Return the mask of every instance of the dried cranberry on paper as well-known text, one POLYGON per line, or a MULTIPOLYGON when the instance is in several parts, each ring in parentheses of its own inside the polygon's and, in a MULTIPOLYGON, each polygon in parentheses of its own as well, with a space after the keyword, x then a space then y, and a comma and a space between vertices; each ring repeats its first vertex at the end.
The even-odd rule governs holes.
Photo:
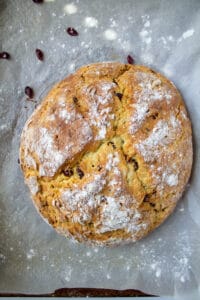
POLYGON ((69 35, 74 36, 78 36, 78 32, 73 28, 72 27, 68 27, 67 30, 66 30, 69 35))
POLYGON ((128 54, 127 59, 128 64, 134 64, 134 60, 132 56, 130 54, 129 56, 128 54))
POLYGON ((1 52, 0 55, 0 59, 10 59, 10 54, 7 52, 1 52))
POLYGON ((44 55, 42 51, 43 50, 37 49, 35 51, 37 58, 41 61, 43 61, 44 57, 44 55))
POLYGON ((43 3, 45 1, 41 0, 33 0, 34 3, 39 4, 43 3))
POLYGON ((28 86, 26 86, 25 89, 25 93, 29 98, 33 98, 34 96, 34 92, 32 88, 28 86))

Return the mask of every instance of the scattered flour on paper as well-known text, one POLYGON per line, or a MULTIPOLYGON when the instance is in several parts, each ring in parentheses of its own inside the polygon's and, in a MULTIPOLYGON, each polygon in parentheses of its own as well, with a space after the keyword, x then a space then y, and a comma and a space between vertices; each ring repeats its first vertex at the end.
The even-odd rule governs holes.
POLYGON ((141 15, 143 26, 140 32, 139 31, 139 36, 142 44, 141 49, 142 49, 140 58, 142 62, 148 65, 152 64, 154 58, 152 53, 151 53, 152 35, 151 24, 149 15, 143 15, 142 17, 141 15))
POLYGON ((66 4, 64 7, 64 12, 67 14, 75 14, 76 13, 78 9, 76 5, 73 3, 69 3, 71 4, 66 4))
POLYGON ((117 34, 115 30, 114 32, 114 30, 110 28, 111 29, 108 29, 104 31, 104 35, 105 39, 112 41, 112 40, 116 40, 117 38, 117 34))
POLYGON ((172 45, 179 43, 191 37, 192 37, 195 32, 196 31, 192 28, 182 33, 182 35, 178 38, 173 37, 175 36, 170 35, 166 36, 162 36, 158 38, 158 42, 161 43, 162 43, 162 47, 168 50, 170 50, 172 45))
POLYGON ((0 131, 3 131, 7 129, 8 128, 8 124, 3 124, 1 125, 0 126, 0 131))
POLYGON ((0 265, 4 263, 5 263, 6 260, 6 256, 4 254, 0 253, 0 265))
POLYGON ((152 39, 150 35, 150 33, 153 31, 148 31, 144 29, 142 29, 139 34, 142 42, 146 43, 147 45, 151 43, 152 39))
POLYGON ((182 36, 178 39, 178 43, 179 43, 188 38, 192 37, 195 32, 193 28, 189 29, 187 31, 183 32, 182 36))
POLYGON ((32 260, 31 259, 36 256, 36 251, 34 249, 30 249, 27 254, 26 256, 28 260, 32 260))
POLYGON ((84 25, 87 27, 96 27, 97 29, 98 25, 98 20, 96 18, 92 17, 85 17, 84 21, 84 25))
POLYGON ((172 77, 174 73, 173 68, 170 64, 166 63, 168 64, 165 64, 163 68, 162 69, 162 70, 165 76, 166 75, 168 77, 172 77))
POLYGON ((150 21, 148 20, 144 23, 144 27, 147 27, 145 28, 150 27, 150 21))
POLYGON ((71 73, 75 71, 75 63, 71 63, 68 67, 69 72, 71 72, 71 73))
POLYGON ((107 274, 106 277, 107 279, 111 279, 111 275, 109 274, 107 274))
POLYGON ((194 29, 191 29, 187 30, 187 31, 183 33, 182 37, 185 39, 192 36, 194 33, 194 29))
MULTIPOLYGON (((156 280, 161 280, 162 274, 166 276, 168 274, 169 276, 174 275, 175 279, 181 282, 185 282, 189 278, 189 274, 191 269, 190 260, 192 253, 192 249, 188 238, 188 234, 186 231, 181 233, 175 237, 174 245, 173 245, 175 249, 171 249, 171 257, 169 263, 169 255, 167 251, 162 255, 160 256, 157 255, 157 249, 151 244, 146 245, 145 241, 141 246, 141 250, 140 254, 143 256, 143 260, 140 264, 141 271, 148 272, 153 275, 154 275, 156 280), (150 257, 151 263, 148 262, 150 257), (173 251, 177 248, 176 252, 173 251)), ((161 243, 158 246, 160 252, 162 249, 167 247, 167 242, 163 238, 161 243)))
POLYGON ((71 266, 67 266, 66 265, 65 270, 62 274, 62 279, 63 277, 65 281, 68 282, 71 280, 72 271, 72 267, 71 266))
POLYGON ((116 20, 115 20, 112 18, 110 18, 110 27, 113 28, 117 27, 117 23, 116 20))
POLYGON ((162 272, 160 266, 159 268, 160 263, 159 262, 155 262, 151 264, 150 267, 155 273, 156 278, 157 277, 160 277, 162 272))

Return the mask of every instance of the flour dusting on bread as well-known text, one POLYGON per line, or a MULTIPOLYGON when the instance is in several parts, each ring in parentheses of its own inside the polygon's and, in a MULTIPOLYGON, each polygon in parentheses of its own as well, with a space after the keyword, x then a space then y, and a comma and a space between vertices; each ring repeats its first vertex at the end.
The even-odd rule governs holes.
POLYGON ((154 74, 150 73, 140 72, 136 72, 135 76, 138 82, 138 86, 139 88, 135 91, 133 96, 134 102, 132 105, 134 112, 132 116, 130 130, 131 134, 133 134, 139 129, 141 125, 145 120, 145 119, 148 115, 149 110, 153 103, 157 101, 165 101, 169 106, 170 104, 170 100, 172 97, 171 92, 168 86, 155 76, 154 74))
POLYGON ((95 126, 98 130, 97 137, 96 135, 96 140, 100 140, 105 138, 107 130, 107 128, 110 124, 110 120, 112 120, 114 116, 112 112, 112 108, 110 104, 112 104, 113 100, 112 90, 115 86, 116 85, 112 82, 108 82, 104 81, 93 86, 89 85, 90 86, 84 86, 82 90, 82 91, 88 98, 88 108, 89 110, 88 115, 89 119, 88 119, 91 126, 95 126))

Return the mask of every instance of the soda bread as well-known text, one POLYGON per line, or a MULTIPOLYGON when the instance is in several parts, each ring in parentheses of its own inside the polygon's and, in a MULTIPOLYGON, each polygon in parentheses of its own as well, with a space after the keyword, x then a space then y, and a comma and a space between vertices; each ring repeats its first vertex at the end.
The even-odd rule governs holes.
POLYGON ((79 241, 102 246, 122 244, 140 239, 158 226, 171 214, 182 194, 190 175, 192 163, 192 144, 191 125, 181 96, 174 85, 162 75, 144 66, 130 65, 112 62, 92 64, 83 67, 53 87, 46 97, 28 120, 22 132, 20 152, 20 160, 26 183, 29 187, 34 204, 42 216, 59 232, 68 237, 73 237, 79 241))

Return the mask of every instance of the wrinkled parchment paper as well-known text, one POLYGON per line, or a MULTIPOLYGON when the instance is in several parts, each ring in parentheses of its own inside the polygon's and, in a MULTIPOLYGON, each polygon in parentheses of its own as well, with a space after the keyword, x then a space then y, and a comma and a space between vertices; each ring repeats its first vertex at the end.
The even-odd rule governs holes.
POLYGON ((0 237, 0 292, 48 293, 62 287, 92 287, 121 289, 136 288, 148 293, 160 295, 173 295, 178 298, 199 299, 200 285, 200 187, 199 177, 200 159, 199 152, 200 114, 200 0, 162 0, 126 1, 110 0, 71 0, 49 0, 39 6, 30 0, 0 0, 0 27, 1 51, 10 52, 11 60, 0 60, 0 237), (103 248, 93 248, 71 242, 60 236, 43 221, 36 211, 31 201, 18 164, 18 154, 20 135, 24 123, 34 109, 35 103, 27 100, 24 94, 24 86, 31 85, 35 92, 35 100, 39 103, 52 84, 61 79, 82 65, 99 61, 118 61, 125 62, 128 54, 132 55, 137 63, 148 65, 169 77, 180 90, 184 98, 193 124, 194 142, 194 162, 191 180, 183 197, 180 201, 174 214, 158 229, 146 238, 134 244, 111 249, 103 248), (79 37, 71 37, 65 31, 68 26, 75 27, 79 33, 79 37), (35 55, 36 47, 44 51, 45 58, 43 62, 38 61, 35 55))

